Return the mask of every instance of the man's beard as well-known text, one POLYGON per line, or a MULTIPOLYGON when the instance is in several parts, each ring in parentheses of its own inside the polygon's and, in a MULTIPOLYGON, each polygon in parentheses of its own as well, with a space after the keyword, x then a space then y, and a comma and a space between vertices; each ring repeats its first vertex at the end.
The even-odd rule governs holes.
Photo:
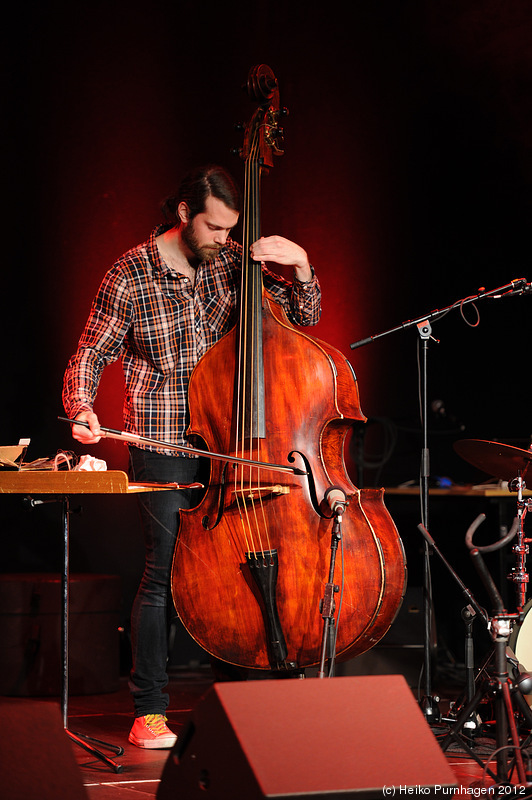
POLYGON ((208 245, 200 246, 194 228, 193 220, 185 226, 182 232, 182 239, 183 241, 191 252, 195 261, 200 262, 212 259, 217 256, 221 249, 221 245, 208 245))

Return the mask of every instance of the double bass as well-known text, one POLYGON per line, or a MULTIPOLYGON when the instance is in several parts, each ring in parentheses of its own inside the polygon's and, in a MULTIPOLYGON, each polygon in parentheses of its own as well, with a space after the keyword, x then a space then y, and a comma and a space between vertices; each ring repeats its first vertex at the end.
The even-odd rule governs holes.
POLYGON ((406 565, 401 539, 385 506, 382 489, 357 489, 348 476, 343 454, 345 439, 354 421, 364 422, 356 377, 350 364, 338 350, 292 326, 284 310, 264 291, 261 264, 250 259, 250 244, 260 237, 260 182, 283 147, 278 85, 274 73, 264 64, 251 69, 246 88, 258 106, 246 130, 242 154, 244 162, 242 281, 238 322, 198 361, 189 381, 190 435, 200 437, 209 452, 227 455, 227 459, 211 459, 209 483, 197 507, 180 511, 180 526, 173 559, 171 584, 174 606, 184 626, 200 646, 218 659, 243 668, 273 671, 299 671, 320 663, 324 627, 323 606, 324 590, 331 578, 331 528, 338 519, 326 501, 332 486, 348 500, 341 517, 340 551, 334 578, 333 630, 335 658, 341 662, 366 651, 380 640, 394 619, 405 591, 406 565))

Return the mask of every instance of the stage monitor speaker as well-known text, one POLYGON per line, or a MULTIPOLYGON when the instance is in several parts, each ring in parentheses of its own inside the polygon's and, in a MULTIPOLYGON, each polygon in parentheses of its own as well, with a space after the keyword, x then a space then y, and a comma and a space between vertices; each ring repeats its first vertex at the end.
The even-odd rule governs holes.
POLYGON ((72 748, 72 744, 64 729, 61 711, 57 703, 22 699, 15 700, 2 698, 0 702, 0 767, 1 795, 12 800, 89 800, 72 748))
POLYGON ((402 675, 270 680, 215 684, 199 702, 184 727, 165 765, 157 795, 157 800, 206 800, 263 800, 268 797, 277 800, 381 799, 387 795, 415 793, 448 790, 456 785, 456 779, 402 675))

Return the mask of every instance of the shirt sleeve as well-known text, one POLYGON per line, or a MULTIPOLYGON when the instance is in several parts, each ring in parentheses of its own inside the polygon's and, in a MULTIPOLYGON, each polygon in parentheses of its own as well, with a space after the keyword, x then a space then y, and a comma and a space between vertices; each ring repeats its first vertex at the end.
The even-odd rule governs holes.
POLYGON ((313 278, 307 282, 301 282, 296 277, 292 283, 263 267, 264 286, 266 290, 285 310, 289 318, 294 324, 302 326, 311 326, 317 324, 321 315, 321 288, 313 269, 313 278))
MULTIPOLYGON (((264 287, 270 296, 283 307, 288 317, 293 324, 304 326, 313 326, 319 322, 321 315, 321 290, 319 282, 312 267, 312 279, 307 282, 301 282, 296 278, 291 282, 271 271, 263 264, 262 270, 264 287)), ((231 240, 231 258, 237 269, 241 269, 242 257, 242 246, 231 240)))
POLYGON ((101 376, 105 366, 117 360, 122 354, 125 337, 132 321, 132 308, 126 278, 116 266, 107 273, 92 304, 91 311, 75 353, 68 362, 63 381, 63 405, 68 416, 73 419, 83 410, 92 410, 101 376))

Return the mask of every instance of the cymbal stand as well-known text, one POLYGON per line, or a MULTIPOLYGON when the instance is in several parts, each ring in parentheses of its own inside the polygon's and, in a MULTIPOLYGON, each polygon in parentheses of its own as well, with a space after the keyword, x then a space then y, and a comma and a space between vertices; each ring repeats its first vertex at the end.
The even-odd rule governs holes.
MULTIPOLYGON (((76 744, 92 755, 112 768, 115 773, 122 773, 123 765, 117 763, 99 750, 95 745, 102 747, 114 753, 118 756, 123 755, 124 749, 120 746, 113 745, 78 732, 68 730, 69 664, 69 518, 71 513, 69 498, 63 496, 60 500, 62 508, 63 558, 61 587, 62 603, 61 634, 62 662, 61 687, 61 706, 64 729, 68 737, 76 744)), ((45 501, 29 499, 32 506, 40 505, 46 502, 57 502, 57 500, 45 501)))
POLYGON ((508 761, 508 750, 513 748, 515 765, 520 786, 528 786, 519 737, 514 712, 514 702, 525 718, 528 725, 532 727, 532 712, 519 691, 518 686, 511 681, 508 672, 507 650, 514 620, 519 619, 520 613, 509 613, 504 609, 502 599, 486 567, 481 554, 476 548, 471 551, 471 557, 492 603, 494 611, 493 616, 488 618, 486 612, 479 605, 472 594, 465 586, 438 548, 428 532, 419 524, 418 529, 458 582, 472 606, 486 623, 492 639, 492 657, 494 668, 491 675, 483 675, 475 693, 462 709, 449 732, 440 743, 444 753, 453 741, 463 749, 498 783, 510 782, 511 772, 508 761), (489 769, 460 734, 466 724, 474 715, 483 698, 489 695, 494 697, 497 774, 489 769))
POLYGON ((512 550, 516 554, 517 566, 507 578, 516 584, 517 600, 517 608, 519 612, 522 612, 526 603, 527 588, 529 581, 529 576, 526 570, 526 558, 529 552, 529 544, 532 540, 525 537, 524 530, 524 523, 527 512, 532 506, 532 498, 524 499, 523 492, 526 487, 525 483, 519 471, 518 477, 509 482, 509 491, 517 491, 517 544, 513 546, 512 550))

